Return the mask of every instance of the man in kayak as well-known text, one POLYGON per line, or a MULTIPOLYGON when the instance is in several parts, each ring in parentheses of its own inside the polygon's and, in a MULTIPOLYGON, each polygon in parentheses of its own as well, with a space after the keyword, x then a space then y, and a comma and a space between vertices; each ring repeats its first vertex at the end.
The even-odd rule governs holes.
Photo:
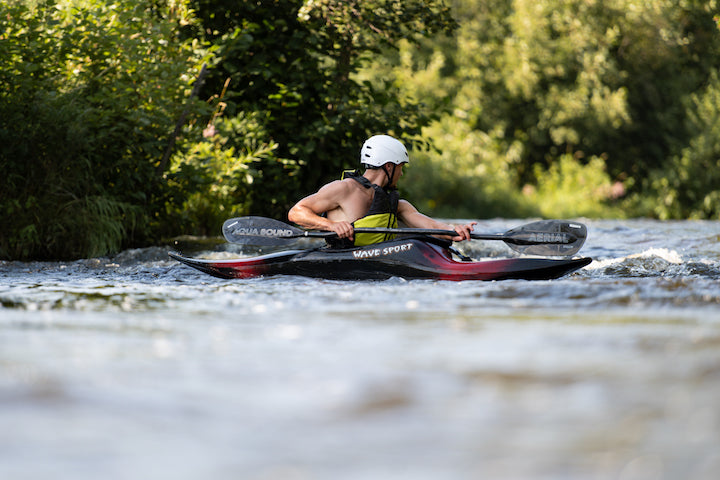
POLYGON ((374 227, 397 228, 399 221, 411 228, 454 230, 458 235, 449 238, 454 241, 468 240, 476 222, 453 226, 433 219, 421 213, 409 202, 398 197, 397 182, 402 175, 403 165, 409 162, 409 156, 405 147, 399 140, 387 135, 376 135, 364 142, 360 154, 360 161, 366 171, 361 175, 355 173, 321 187, 317 192, 304 198, 291 208, 288 215, 289 220, 307 229, 331 231, 337 233, 339 240, 331 245, 338 247, 362 246, 392 239, 394 235, 382 234, 354 233, 354 227, 374 227))

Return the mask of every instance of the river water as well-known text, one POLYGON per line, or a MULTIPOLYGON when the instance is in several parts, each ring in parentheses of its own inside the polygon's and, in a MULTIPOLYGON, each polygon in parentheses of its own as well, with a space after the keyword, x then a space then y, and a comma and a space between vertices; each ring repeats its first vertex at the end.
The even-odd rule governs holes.
MULTIPOLYGON (((588 239, 581 253, 595 261, 579 272, 554 281, 448 282, 395 279, 365 282, 327 281, 292 277, 245 280, 218 280, 169 260, 164 247, 127 251, 113 257, 62 263, 0 262, 0 479, 7 479, 329 479, 720 479, 720 222, 588 221, 588 239)), ((462 248, 476 258, 513 255, 501 242, 475 242, 462 248)), ((228 245, 179 243, 176 248, 197 255, 230 255, 228 245)), ((477 231, 502 232, 526 221, 483 221, 477 231)))

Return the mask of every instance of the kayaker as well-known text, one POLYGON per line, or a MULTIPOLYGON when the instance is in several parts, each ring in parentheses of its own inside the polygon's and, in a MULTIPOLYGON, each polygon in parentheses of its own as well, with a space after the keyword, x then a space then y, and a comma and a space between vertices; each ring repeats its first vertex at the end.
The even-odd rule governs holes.
POLYGON ((403 143, 389 135, 375 135, 364 142, 360 154, 360 161, 366 171, 361 175, 357 172, 347 175, 341 180, 334 181, 321 187, 317 192, 302 199, 289 210, 288 220, 308 229, 331 231, 336 232, 340 240, 331 244, 338 247, 362 246, 392 239, 395 235, 361 233, 354 236, 354 227, 375 227, 398 228, 398 221, 410 228, 424 228, 454 230, 458 235, 449 238, 454 241, 468 240, 476 222, 460 225, 452 225, 444 223, 422 214, 409 201, 399 198, 397 183, 402 174, 403 166, 409 162, 409 155, 403 143))

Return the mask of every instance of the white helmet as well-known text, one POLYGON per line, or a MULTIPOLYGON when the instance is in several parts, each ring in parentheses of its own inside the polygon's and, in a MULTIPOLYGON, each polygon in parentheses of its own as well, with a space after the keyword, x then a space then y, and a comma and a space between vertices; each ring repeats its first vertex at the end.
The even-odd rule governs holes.
POLYGON ((380 167, 387 163, 393 163, 397 165, 403 164, 409 162, 409 156, 405 147, 399 140, 387 135, 375 135, 364 142, 360 154, 360 162, 369 167, 380 167))

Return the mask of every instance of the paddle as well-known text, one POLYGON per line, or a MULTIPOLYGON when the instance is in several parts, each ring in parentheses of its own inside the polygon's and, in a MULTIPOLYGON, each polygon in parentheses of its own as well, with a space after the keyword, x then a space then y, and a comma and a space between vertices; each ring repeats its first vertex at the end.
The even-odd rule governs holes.
MULTIPOLYGON (((585 225, 579 223, 556 220, 544 220, 530 223, 510 230, 504 233, 488 234, 471 233, 471 238, 482 240, 502 240, 511 248, 519 252, 531 255, 552 256, 569 256, 578 252, 586 239, 587 233, 585 225)), ((246 245, 269 246, 286 244, 293 239, 309 237, 325 238, 337 236, 335 232, 304 230, 273 219, 253 216, 228 219, 223 224, 223 234, 228 242, 246 245)), ((405 235, 439 235, 456 236, 457 232, 450 230, 411 228, 356 228, 355 233, 385 233, 405 235)))

